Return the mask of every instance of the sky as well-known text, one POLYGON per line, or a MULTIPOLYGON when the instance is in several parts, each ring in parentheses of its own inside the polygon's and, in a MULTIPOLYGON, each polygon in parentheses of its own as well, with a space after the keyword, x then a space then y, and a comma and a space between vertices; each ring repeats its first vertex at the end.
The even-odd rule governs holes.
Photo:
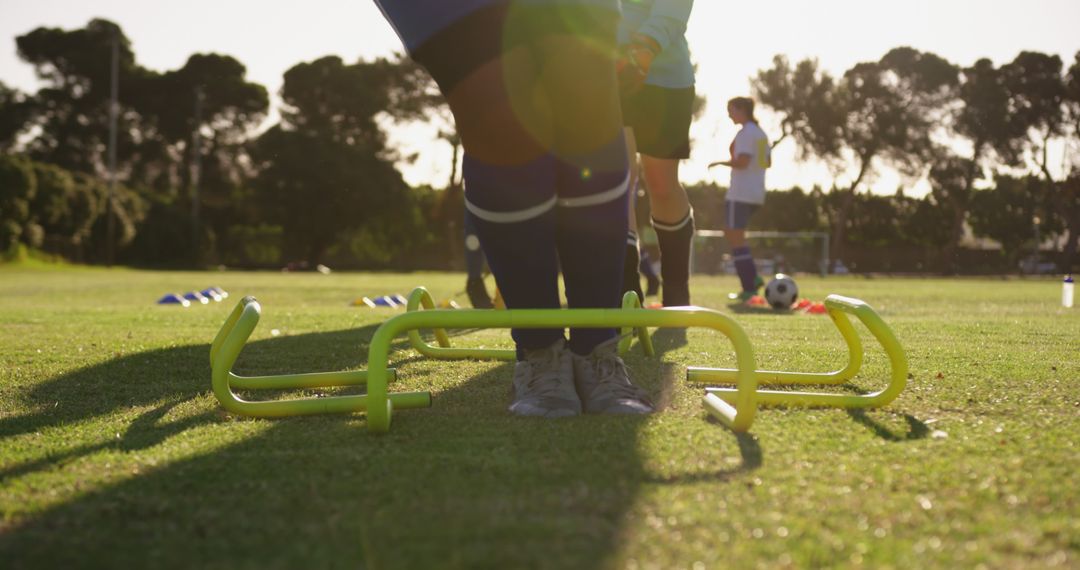
MULTIPOLYGON (((750 94, 750 79, 758 70, 769 67, 775 54, 785 54, 793 61, 808 57, 818 59, 822 68, 837 76, 859 61, 876 60, 893 47, 908 46, 934 53, 965 66, 984 56, 999 64, 1012 60, 1022 49, 1058 54, 1069 64, 1080 49, 1080 0, 903 0, 770 0, 766 2, 696 0, 686 36, 698 67, 697 88, 707 101, 706 113, 692 126, 693 150, 681 173, 684 182, 716 181, 725 184, 727 172, 706 169, 707 163, 724 158, 736 128, 727 118, 724 103, 731 97, 750 94)), ((117 0, 0 0, 0 81, 28 92, 38 87, 32 68, 18 59, 13 38, 41 26, 79 29, 95 16, 117 22, 131 40, 139 64, 160 71, 181 67, 193 52, 215 52, 233 56, 247 66, 249 78, 277 93, 283 73, 294 64, 333 54, 348 62, 401 52, 399 40, 370 0, 309 0, 291 3, 250 0, 188 0, 184 2, 117 0)), ((416 160, 400 166, 409 184, 445 185, 449 174, 450 150, 430 128, 416 127, 392 132, 390 141, 416 160)), ((785 141, 774 151, 774 166, 769 172, 770 188, 831 186, 837 177, 822 164, 797 160, 793 141, 785 141)), ((886 168, 874 180, 874 192, 893 193, 903 181, 886 168)), ((778 137, 778 122, 766 111, 760 117, 766 132, 778 137)), ((913 195, 926 191, 924 184, 914 186, 913 195)))

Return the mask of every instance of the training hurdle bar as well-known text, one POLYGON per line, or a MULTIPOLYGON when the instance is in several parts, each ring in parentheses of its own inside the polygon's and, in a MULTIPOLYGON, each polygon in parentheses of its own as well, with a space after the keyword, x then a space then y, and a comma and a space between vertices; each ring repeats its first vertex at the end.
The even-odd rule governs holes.
MULTIPOLYGON (((213 392, 224 408, 230 412, 251 417, 281 417, 364 411, 368 408, 369 395, 356 395, 264 401, 249 401, 241 399, 231 390, 284 389, 302 389, 370 385, 368 371, 349 371, 246 377, 236 375, 231 370, 244 346, 260 319, 261 307, 256 298, 248 296, 243 298, 234 309, 212 343, 210 354, 213 392)), ((400 409, 431 407, 431 398, 428 392, 400 393, 387 396, 384 388, 383 393, 387 411, 391 405, 400 409)), ((395 369, 383 367, 381 381, 383 385, 396 377, 395 369)))
MULTIPOLYGON (((828 313, 848 347, 848 361, 845 367, 834 372, 812 373, 754 370, 755 384, 792 385, 841 385, 854 378, 862 366, 864 351, 858 334, 847 315, 851 314, 861 321, 879 341, 890 359, 891 373, 889 385, 880 391, 863 395, 767 390, 757 390, 755 400, 758 405, 853 408, 872 408, 885 406, 894 400, 906 386, 908 365, 904 350, 890 328, 870 305, 860 300, 832 294, 824 301, 828 313)), ((439 347, 423 343, 418 331, 410 331, 410 342, 416 350, 432 358, 457 359, 465 358, 515 360, 515 350, 450 348, 449 338, 444 330, 436 329, 434 333, 439 347)), ((703 404, 708 412, 727 424, 728 404, 739 402, 739 388, 707 387, 703 404)), ((734 384, 739 382, 738 369, 720 368, 687 367, 687 380, 696 383, 734 384)), ((409 311, 433 309, 434 303, 427 290, 420 286, 412 292, 407 307, 409 311)), ((646 354, 653 357, 654 351, 647 329, 637 328, 635 332, 646 354)), ((623 303, 624 309, 640 309, 640 301, 634 292, 626 292, 623 303)), ((626 354, 633 339, 628 329, 623 329, 619 348, 620 354, 626 354)))
MULTIPOLYGON (((513 328, 631 328, 643 331, 650 327, 696 327, 713 329, 726 336, 733 345, 736 360, 735 385, 736 395, 729 401, 721 400, 709 405, 713 414, 733 431, 748 431, 756 412, 756 385, 753 349, 745 332, 733 319, 715 311, 698 307, 683 307, 659 309, 607 309, 419 310, 403 313, 384 322, 376 331, 370 345, 367 371, 336 372, 252 377, 240 377, 230 371, 260 319, 261 307, 253 297, 245 297, 235 308, 214 340, 210 351, 213 393, 228 412, 255 417, 277 417, 335 413, 366 412, 368 432, 381 433, 389 430, 393 410, 430 407, 430 392, 388 393, 388 382, 396 377, 395 369, 389 367, 389 353, 393 339, 403 334, 424 329, 513 328), (284 389, 366 385, 367 394, 248 402, 236 395, 232 389, 284 389)), ((473 358, 459 353, 440 352, 440 356, 454 353, 456 358, 473 358)), ((493 357, 505 358, 505 353, 483 353, 493 357)))
MULTIPOLYGON (((806 373, 754 370, 756 384, 793 385, 839 385, 849 381, 858 373, 862 365, 864 352, 859 336, 847 315, 852 315, 862 322, 883 347, 890 361, 890 381, 884 389, 868 394, 846 394, 768 390, 757 390, 757 402, 762 405, 855 408, 873 408, 885 406, 894 400, 907 385, 908 363, 904 349, 890 328, 868 304, 858 299, 830 294, 825 302, 828 314, 840 332, 848 348, 848 362, 843 369, 826 373, 806 373)), ((692 382, 711 383, 734 383, 738 381, 738 370, 687 367, 687 379, 692 382)), ((735 401, 739 395, 734 388, 706 388, 706 404, 712 406, 724 401, 735 401)))
MULTIPOLYGON (((805 373, 755 370, 753 350, 743 329, 733 319, 710 309, 687 307, 647 310, 635 307, 636 296, 624 298, 625 309, 481 310, 434 310, 429 293, 420 287, 410 295, 410 311, 389 320, 377 329, 369 350, 368 370, 250 377, 237 376, 230 370, 260 319, 261 307, 253 297, 242 298, 216 337, 210 350, 213 392, 228 412, 257 417, 277 417, 366 411, 368 431, 376 433, 388 431, 393 410, 430 407, 430 392, 388 393, 387 384, 396 377, 396 371, 388 366, 391 340, 406 332, 412 345, 422 353, 435 358, 513 360, 513 349, 451 349, 446 328, 596 328, 619 327, 636 330, 647 355, 653 353, 647 327, 707 327, 725 334, 735 347, 736 369, 689 367, 686 375, 690 381, 736 384, 735 388, 706 388, 704 404, 708 412, 735 431, 747 431, 752 423, 759 403, 767 405, 857 408, 881 407, 892 401, 906 386, 907 357, 892 331, 868 304, 856 299, 832 295, 825 301, 829 314, 849 347, 849 363, 840 371, 825 373, 805 373), (892 371, 890 384, 879 392, 863 395, 757 390, 757 384, 841 384, 853 378, 862 365, 863 351, 861 342, 846 314, 856 316, 881 343, 889 357, 892 371), (368 394, 266 401, 245 401, 231 390, 318 388, 367 384, 368 394), (432 329, 440 346, 428 346, 419 336, 419 329, 432 329)), ((619 349, 625 353, 631 339, 625 333, 619 349)))
MULTIPOLYGON (((452 348, 446 330, 439 328, 432 330, 438 346, 427 344, 420 336, 420 330, 409 330, 408 335, 410 345, 424 356, 439 359, 464 359, 516 361, 516 349, 464 348, 452 348)), ((407 301, 407 311, 434 310, 435 305, 432 297, 425 287, 417 287, 411 293, 407 301)), ((654 348, 646 327, 633 329, 646 356, 654 356, 654 348)), ((620 355, 627 354, 632 343, 631 329, 623 327, 618 349, 620 355)), ((640 298, 632 291, 627 291, 623 298, 622 309, 641 309, 640 298)))

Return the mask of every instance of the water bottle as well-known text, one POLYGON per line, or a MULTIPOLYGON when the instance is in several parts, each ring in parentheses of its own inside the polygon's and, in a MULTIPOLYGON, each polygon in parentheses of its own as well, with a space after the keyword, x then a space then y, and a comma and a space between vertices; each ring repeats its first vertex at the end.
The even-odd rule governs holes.
POLYGON ((1062 306, 1066 308, 1072 308, 1074 301, 1074 281, 1072 275, 1068 275, 1064 278, 1062 293, 1062 306))

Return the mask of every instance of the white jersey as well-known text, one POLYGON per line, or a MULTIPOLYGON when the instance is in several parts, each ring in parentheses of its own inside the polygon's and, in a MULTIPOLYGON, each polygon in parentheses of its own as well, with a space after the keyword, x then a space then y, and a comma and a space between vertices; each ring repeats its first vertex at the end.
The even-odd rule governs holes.
POLYGON ((742 155, 750 155, 750 161, 745 169, 732 169, 730 186, 727 195, 727 200, 759 205, 764 203, 766 190, 765 183, 765 170, 771 166, 771 148, 767 136, 755 122, 746 122, 736 136, 731 146, 731 155, 734 160, 742 155))

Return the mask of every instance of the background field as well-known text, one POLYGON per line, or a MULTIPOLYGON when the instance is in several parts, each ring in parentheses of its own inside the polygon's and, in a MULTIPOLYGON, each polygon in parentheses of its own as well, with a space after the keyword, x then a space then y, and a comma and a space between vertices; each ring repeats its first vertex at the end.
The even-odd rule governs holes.
MULTIPOLYGON (((434 407, 397 414, 390 435, 367 436, 363 416, 257 421, 226 415, 209 392, 208 343, 240 295, 255 294, 264 305, 263 319, 237 368, 248 374, 364 367, 369 338, 390 312, 348 307, 356 296, 401 292, 423 283, 440 299, 459 291, 465 279, 457 274, 351 274, 201 273, 0 267, 0 565, 6 568, 109 567, 204 568, 566 568, 989 567, 1076 567, 1080 560, 1080 311, 1059 308, 1060 284, 1050 281, 799 278, 805 294, 818 300, 832 291, 866 299, 890 322, 907 349, 912 375, 908 389, 887 409, 862 413, 827 410, 762 410, 749 436, 739 436, 704 418, 699 391, 682 381, 685 365, 730 365, 732 352, 719 336, 700 331, 656 333, 659 361, 633 352, 628 361, 637 378, 663 404, 663 412, 647 418, 582 417, 559 422, 512 418, 505 412, 511 368, 503 363, 429 361, 404 348, 393 356, 402 378, 391 389, 434 391, 434 407), (161 293, 220 285, 234 295, 224 303, 187 309, 154 306, 161 293)), ((822 371, 842 365, 844 346, 826 317, 740 314, 762 367, 822 371)), ((691 284, 698 304, 721 308, 734 278, 698 278, 691 284)), ((871 349, 858 387, 880 386, 888 368, 883 354, 871 349)), ((454 337, 462 345, 506 345, 505 332, 489 331, 454 337)))

